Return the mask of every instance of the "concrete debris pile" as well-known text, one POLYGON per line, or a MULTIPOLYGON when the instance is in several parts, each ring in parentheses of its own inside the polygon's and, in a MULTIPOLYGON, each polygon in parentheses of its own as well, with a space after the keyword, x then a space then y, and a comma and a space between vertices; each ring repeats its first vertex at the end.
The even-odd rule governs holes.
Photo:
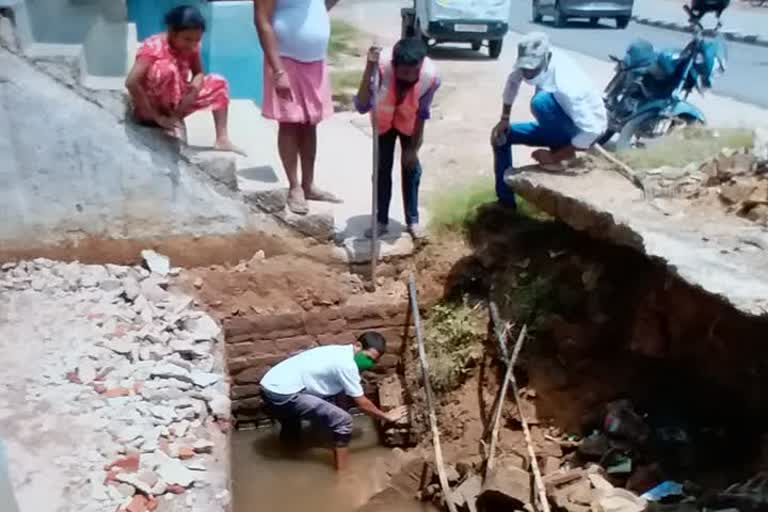
MULTIPOLYGON (((0 433, 11 448, 11 470, 22 507, 43 499, 45 506, 29 509, 141 512, 149 510, 226 510, 230 506, 227 479, 226 433, 229 429, 230 405, 220 349, 220 328, 209 316, 192 308, 192 299, 169 291, 169 279, 140 267, 62 263, 41 259, 3 265, 0 275, 0 354, 6 368, 0 382, 0 433)), ((164 259, 153 254, 153 260, 165 274, 164 259)))
POLYGON ((719 155, 703 163, 698 164, 694 163, 682 168, 674 167, 663 167, 645 171, 643 181, 646 191, 653 197, 666 197, 691 200, 697 203, 708 203, 723 209, 730 214, 735 214, 768 227, 768 162, 762 161, 751 151, 723 150, 719 155))

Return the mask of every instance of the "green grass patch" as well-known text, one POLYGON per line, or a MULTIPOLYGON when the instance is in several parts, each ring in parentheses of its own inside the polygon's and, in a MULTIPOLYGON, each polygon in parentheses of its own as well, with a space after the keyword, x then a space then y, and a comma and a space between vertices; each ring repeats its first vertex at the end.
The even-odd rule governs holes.
POLYGON ((475 218, 479 207, 484 204, 496 201, 492 178, 477 179, 465 185, 453 187, 434 195, 429 201, 430 228, 434 230, 464 231, 475 218))
POLYGON ((683 167, 691 163, 699 163, 713 158, 724 149, 729 148, 734 149, 749 148, 753 146, 754 138, 753 131, 746 129, 721 129, 715 130, 698 127, 692 127, 683 129, 669 136, 653 141, 645 147, 632 149, 619 152, 618 157, 632 168, 640 170, 653 169, 667 166, 672 167, 683 167))
POLYGON ((361 38, 362 33, 353 25, 342 20, 334 19, 331 22, 331 33, 328 50, 328 55, 332 62, 338 61, 342 56, 353 54, 358 42, 361 38))
POLYGON ((332 90, 334 94, 339 94, 352 91, 356 91, 360 82, 362 74, 362 70, 331 70, 331 80, 332 90))
POLYGON ((430 367, 430 382, 434 390, 439 393, 450 391, 457 388, 464 380, 467 374, 483 354, 483 343, 486 332, 486 326, 481 320, 479 314, 465 302, 455 303, 444 303, 434 306, 430 311, 424 325, 425 345, 430 367))
MULTIPOLYGON (((493 177, 477 178, 463 185, 455 186, 434 194, 428 199, 429 225, 430 230, 437 233, 448 231, 459 232, 465 232, 475 220, 480 207, 488 203, 493 203, 497 201, 494 184, 493 177)), ((519 195, 516 197, 518 213, 531 218, 542 219, 547 217, 519 195)))

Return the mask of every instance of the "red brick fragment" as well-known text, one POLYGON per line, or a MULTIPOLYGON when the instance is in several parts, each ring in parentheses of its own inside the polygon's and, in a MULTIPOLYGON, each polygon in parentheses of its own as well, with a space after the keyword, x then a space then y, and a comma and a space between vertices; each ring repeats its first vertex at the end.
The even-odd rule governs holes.
POLYGON ((120 469, 126 472, 132 473, 138 471, 140 464, 140 452, 131 451, 126 456, 116 460, 104 468, 108 471, 115 469, 120 469))
POLYGON ((147 512, 148 508, 148 500, 144 495, 138 494, 133 497, 131 501, 126 508, 126 512, 147 512))

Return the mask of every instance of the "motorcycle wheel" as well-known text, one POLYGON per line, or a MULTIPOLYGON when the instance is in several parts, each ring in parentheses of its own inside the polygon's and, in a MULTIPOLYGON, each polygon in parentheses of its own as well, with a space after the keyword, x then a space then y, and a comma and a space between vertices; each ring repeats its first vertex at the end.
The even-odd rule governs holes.
POLYGON ((563 28, 568 24, 568 20, 564 13, 563 13, 559 4, 556 4, 554 8, 553 19, 553 23, 556 28, 563 28))
POLYGON ((542 21, 543 17, 540 11, 538 0, 532 0, 532 22, 536 24, 540 24, 542 21))
POLYGON ((647 133, 651 132, 651 137, 662 135, 666 134, 667 130, 662 133, 655 133, 656 125, 661 119, 657 112, 647 112, 636 117, 623 126, 616 142, 616 150, 621 151, 630 149, 644 138, 649 138, 647 133))

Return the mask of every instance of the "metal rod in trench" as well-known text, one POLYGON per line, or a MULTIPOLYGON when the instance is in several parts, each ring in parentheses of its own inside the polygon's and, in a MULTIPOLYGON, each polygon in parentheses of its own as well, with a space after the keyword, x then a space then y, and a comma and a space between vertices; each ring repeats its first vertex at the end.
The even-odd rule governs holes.
POLYGON ((371 242, 370 251, 371 259, 370 278, 372 290, 376 290, 376 283, 377 265, 379 257, 379 238, 377 217, 378 203, 378 188, 379 154, 378 117, 377 112, 378 92, 380 79, 378 67, 373 74, 371 102, 372 146, 372 199, 371 222, 371 242))
POLYGON ((440 441, 434 402, 434 398, 429 377, 429 367, 421 328, 419 308, 418 307, 415 276, 411 272, 409 280, 409 293, 414 326, 416 333, 418 352, 422 371, 423 383, 429 411, 429 417, 432 434, 436 465, 440 484, 449 512, 457 512, 445 470, 443 456, 440 441))

